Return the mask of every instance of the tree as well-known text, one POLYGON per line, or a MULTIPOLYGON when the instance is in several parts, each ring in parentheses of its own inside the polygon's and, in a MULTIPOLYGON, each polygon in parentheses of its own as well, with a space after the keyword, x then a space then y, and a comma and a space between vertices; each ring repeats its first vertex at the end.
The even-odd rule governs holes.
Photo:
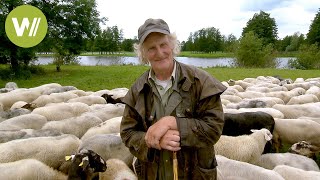
POLYGON ((318 11, 318 12, 310 25, 309 30, 309 32, 307 34, 307 40, 309 44, 319 43, 317 44, 320 45, 320 7, 318 11))
MULTIPOLYGON (((12 69, 14 73, 18 73, 20 68, 19 69, 21 63, 28 65, 31 60, 35 57, 35 48, 42 50, 49 50, 53 49, 55 52, 59 53, 59 57, 73 57, 79 54, 85 46, 87 39, 94 39, 99 29, 99 23, 105 21, 105 18, 98 18, 99 14, 96 9, 96 4, 95 0, 6 0, 0 4, 0 22, 3 26, 6 17, 15 7, 25 4, 29 4, 39 8, 45 15, 48 22, 48 33, 44 40, 37 46, 33 48, 21 49, 9 41, 4 31, 4 27, 0 25, 0 37, 1 41, 0 46, 0 61, 5 63, 9 61, 12 69)), ((56 69, 59 70, 61 65, 64 64, 64 59, 60 59, 56 69)))
POLYGON ((224 44, 224 51, 231 52, 235 52, 236 49, 238 45, 238 41, 236 37, 237 36, 232 35, 234 34, 229 34, 228 37, 225 37, 224 44))
POLYGON ((4 26, 6 18, 11 11, 16 7, 24 4, 24 1, 20 0, 7 0, 0 4, 0 24, 1 22, 0 31, 0 37, 1 41, 0 46, 0 63, 4 63, 5 64, 9 63, 11 64, 10 68, 12 72, 12 73, 15 77, 19 77, 24 73, 20 73, 21 69, 21 65, 23 65, 27 66, 31 60, 35 58, 35 52, 34 48, 29 48, 27 49, 19 47, 12 43, 8 38, 5 32, 5 28, 4 26))
POLYGON ((240 39, 240 41, 239 46, 236 52, 236 58, 234 64, 235 66, 240 67, 257 68, 272 67, 276 67, 278 63, 277 63, 273 49, 271 44, 264 46, 262 42, 262 39, 260 39, 251 31, 247 33, 240 39))
POLYGON ((277 39, 278 31, 276 23, 274 18, 271 18, 269 14, 263 11, 260 11, 260 13, 255 13, 252 19, 250 19, 247 23, 246 27, 243 28, 242 36, 251 31, 259 38, 263 40, 262 41, 263 45, 266 45, 270 43, 275 44, 275 43, 277 39))

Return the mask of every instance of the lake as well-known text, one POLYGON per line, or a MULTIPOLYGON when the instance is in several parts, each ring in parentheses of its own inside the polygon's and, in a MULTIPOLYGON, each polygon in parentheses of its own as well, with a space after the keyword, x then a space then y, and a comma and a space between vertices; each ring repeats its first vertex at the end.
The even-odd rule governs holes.
MULTIPOLYGON (((99 65, 103 66, 114 65, 121 65, 126 64, 139 65, 140 63, 137 57, 112 57, 92 56, 79 56, 79 61, 80 65, 87 66, 95 66, 99 65)), ((183 63, 193 65, 197 67, 204 67, 202 68, 210 67, 223 66, 230 67, 232 63, 233 59, 234 58, 204 58, 184 57, 176 57, 176 60, 183 63)), ((39 57, 35 64, 39 64, 44 65, 49 64, 53 62, 53 57, 39 57)), ((284 58, 276 58, 278 59, 280 63, 278 67, 279 69, 288 68, 288 63, 289 59, 292 59, 292 57, 286 57, 284 58)))

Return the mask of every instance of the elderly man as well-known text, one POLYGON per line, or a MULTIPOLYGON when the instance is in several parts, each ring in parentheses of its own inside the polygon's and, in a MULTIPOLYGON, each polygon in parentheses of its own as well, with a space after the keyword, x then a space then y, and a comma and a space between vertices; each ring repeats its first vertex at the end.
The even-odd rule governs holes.
POLYGON ((170 33, 169 27, 165 21, 161 19, 147 19, 143 25, 142 24, 138 30, 139 43, 134 46, 139 59, 146 64, 150 64, 151 68, 139 77, 132 86, 123 101, 126 105, 121 124, 121 136, 124 143, 138 160, 135 164, 135 169, 139 179, 158 180, 169 180, 174 178, 173 167, 173 163, 174 153, 177 157, 179 179, 216 179, 216 167, 217 165, 214 152, 214 145, 218 140, 221 135, 224 123, 223 111, 220 96, 222 92, 227 88, 206 72, 195 67, 186 65, 175 60, 174 57, 181 51, 175 34, 170 33))

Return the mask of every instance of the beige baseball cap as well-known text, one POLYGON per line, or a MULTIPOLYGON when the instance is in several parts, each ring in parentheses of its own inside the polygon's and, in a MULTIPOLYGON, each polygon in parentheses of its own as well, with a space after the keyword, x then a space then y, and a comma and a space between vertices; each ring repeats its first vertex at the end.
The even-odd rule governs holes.
POLYGON ((139 27, 138 32, 138 38, 140 43, 144 42, 145 39, 150 33, 155 32, 161 33, 164 34, 170 34, 170 30, 168 25, 164 20, 160 19, 154 19, 150 18, 146 20, 144 24, 139 27))

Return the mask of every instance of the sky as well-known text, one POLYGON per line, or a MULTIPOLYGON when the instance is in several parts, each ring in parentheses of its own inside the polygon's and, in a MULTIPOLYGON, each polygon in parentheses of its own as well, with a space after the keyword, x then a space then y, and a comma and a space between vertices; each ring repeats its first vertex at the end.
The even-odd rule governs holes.
POLYGON ((259 13, 261 10, 269 14, 271 18, 275 19, 278 29, 278 37, 281 39, 288 35, 292 35, 296 32, 307 34, 311 23, 315 16, 319 12, 320 4, 320 0, 96 0, 97 4, 97 9, 100 13, 100 16, 108 18, 106 25, 102 25, 102 28, 116 26, 123 31, 123 38, 132 39, 138 34, 138 27, 143 24, 146 19, 151 18, 160 18, 164 20, 168 23, 171 32, 176 33, 179 41, 186 41, 191 33, 193 33, 203 28, 213 27, 219 30, 221 34, 226 36, 232 34, 239 38, 243 29, 255 13, 259 13))

